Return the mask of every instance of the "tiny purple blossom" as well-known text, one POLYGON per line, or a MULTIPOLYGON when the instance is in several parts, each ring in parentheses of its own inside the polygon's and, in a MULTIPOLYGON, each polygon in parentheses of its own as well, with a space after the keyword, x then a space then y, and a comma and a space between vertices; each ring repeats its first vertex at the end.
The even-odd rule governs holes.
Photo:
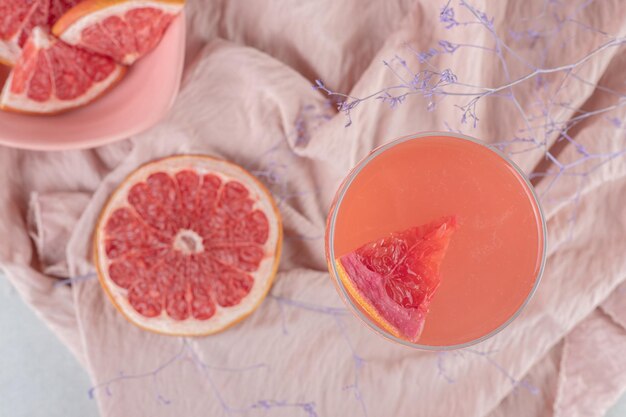
POLYGON ((452 53, 456 51, 459 47, 459 45, 451 43, 451 42, 444 40, 440 40, 438 43, 442 48, 445 53, 452 53))
POLYGON ((538 74, 536 78, 535 83, 537 87, 538 88, 542 88, 546 85, 546 81, 545 77, 542 76, 542 74, 538 74))
POLYGON ((527 33, 529 37, 530 38, 534 40, 539 38, 541 37, 541 33, 535 30, 531 29, 530 28, 527 32, 527 33))
POLYGON ((441 9, 440 15, 440 22, 446 24, 445 29, 451 29, 451 28, 459 25, 455 18, 454 9, 450 6, 451 0, 441 9))
POLYGON ((405 94, 398 96, 394 96, 390 94, 386 91, 385 94, 377 97, 377 99, 378 99, 389 104, 390 108, 394 109, 395 108, 403 102, 406 98, 406 94, 405 94))
POLYGON ((615 128, 620 128, 622 125, 622 121, 620 118, 616 117, 611 117, 613 118, 609 118, 609 120, 613 126, 617 127, 615 128))
POLYGON ((440 53, 437 49, 431 47, 428 51, 424 52, 417 52, 416 54, 418 59, 420 63, 424 63, 434 56, 440 53))
POLYGON ((320 79, 316 79, 315 81, 315 85, 313 87, 314 89, 323 91, 324 92, 328 95, 332 95, 334 93, 329 89, 325 86, 325 85, 320 79))
POLYGON ((493 29, 494 25, 494 20, 493 16, 490 20, 486 13, 482 12, 479 13, 479 14, 481 22, 485 24, 488 28, 493 29))
POLYGON ((457 77, 450 69, 446 69, 441 73, 440 77, 440 81, 449 84, 453 84, 457 82, 457 77))
POLYGON ((425 71, 422 75, 420 84, 419 89, 429 91, 430 83, 434 74, 433 72, 429 71, 425 71))
POLYGON ((400 64, 401 65, 406 68, 407 66, 407 62, 400 56, 396 54, 395 57, 395 58, 400 64))
POLYGON ((348 127, 352 125, 352 121, 350 113, 352 109, 358 105, 359 101, 356 100, 351 102, 345 101, 341 101, 337 103, 337 110, 340 112, 345 114, 347 118, 347 121, 344 127, 348 127))
POLYGON ((419 89, 420 75, 422 74, 418 73, 414 75, 414 76, 410 82, 409 85, 413 90, 415 90, 419 89))
POLYGON ((518 40, 522 39, 523 35, 523 32, 518 32, 511 29, 509 29, 508 32, 512 39, 517 41, 518 40))
MULTIPOLYGON (((515 31, 509 28, 508 33, 511 37, 512 38, 517 41, 523 39, 523 38, 527 38, 530 40, 535 40, 543 36, 542 35, 539 31, 538 31, 531 29, 519 31, 515 31)), ((493 19, 492 18, 491 23, 493 23, 493 19)))

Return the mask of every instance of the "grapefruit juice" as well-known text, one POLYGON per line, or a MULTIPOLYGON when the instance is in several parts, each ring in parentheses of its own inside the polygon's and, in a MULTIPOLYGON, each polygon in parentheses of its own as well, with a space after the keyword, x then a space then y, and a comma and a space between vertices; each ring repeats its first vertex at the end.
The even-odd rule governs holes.
POLYGON ((530 298, 539 280, 545 260, 545 225, 539 204, 531 186, 519 169, 501 154, 470 138, 446 133, 429 133, 399 139, 375 150, 356 166, 341 186, 329 215, 326 237, 327 254, 330 272, 340 293, 353 312, 378 332, 401 343, 428 349, 458 348, 475 343, 496 333, 515 317, 530 298), (426 224, 444 216, 455 216, 458 223, 440 267, 440 284, 431 300, 422 333, 416 344, 400 339, 382 329, 349 294, 338 276, 336 260, 367 243, 399 231, 426 224))

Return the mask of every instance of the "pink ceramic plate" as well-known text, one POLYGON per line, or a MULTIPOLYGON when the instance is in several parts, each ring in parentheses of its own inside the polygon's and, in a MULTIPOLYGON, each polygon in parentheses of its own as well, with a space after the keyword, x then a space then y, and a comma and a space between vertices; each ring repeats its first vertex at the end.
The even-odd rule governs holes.
POLYGON ((55 116, 29 116, 0 111, 0 144, 18 148, 37 150, 58 150, 94 147, 130 137, 151 127, 163 118, 172 105, 180 86, 184 60, 185 36, 185 20, 182 14, 171 25, 157 48, 130 68, 125 78, 106 95, 85 107, 55 116))

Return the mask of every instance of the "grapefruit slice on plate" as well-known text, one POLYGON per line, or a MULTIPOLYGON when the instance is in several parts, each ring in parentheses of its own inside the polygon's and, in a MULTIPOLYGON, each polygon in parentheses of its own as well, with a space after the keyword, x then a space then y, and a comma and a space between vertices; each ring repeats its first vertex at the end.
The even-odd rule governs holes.
POLYGON ((340 279, 349 295, 367 315, 383 329, 396 337, 413 342, 417 341, 423 329, 429 305, 440 283, 440 267, 452 236, 457 227, 456 217, 445 217, 427 224, 398 232, 369 243, 335 260, 340 279))
POLYGON ((37 26, 50 27, 68 10, 80 2, 79 0, 0 0, 0 62, 9 65, 13 65, 17 60, 22 48, 26 42, 32 30, 37 26))
POLYGON ((101 284, 115 306, 131 322, 147 330, 172 335, 199 336, 221 331, 251 314, 266 296, 275 276, 282 244, 282 231, 279 213, 270 193, 258 180, 237 165, 206 156, 176 156, 149 163, 136 170, 114 191, 102 212, 95 230, 94 242, 95 262, 101 284))
POLYGON ((35 28, 25 46, 23 52, 5 83, 0 99, 0 109, 33 114, 52 114, 78 107, 94 100, 120 80, 127 69, 109 58, 70 46, 45 33, 42 28, 35 28))
POLYGON ((75 45, 85 49, 111 57, 121 64, 130 65, 153 49, 160 41, 173 18, 181 12, 184 6, 184 0, 86 0, 70 10, 53 26, 53 33, 68 44, 75 45))

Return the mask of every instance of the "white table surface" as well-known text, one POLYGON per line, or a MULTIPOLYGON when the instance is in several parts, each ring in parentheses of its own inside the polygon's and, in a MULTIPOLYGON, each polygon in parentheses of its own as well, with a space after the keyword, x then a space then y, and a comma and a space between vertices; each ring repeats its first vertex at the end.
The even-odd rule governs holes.
MULTIPOLYGON (((89 399, 88 390, 91 386, 88 376, 71 354, 56 337, 35 315, 22 301, 0 272, 0 416, 13 417, 98 417, 95 400, 89 399)), ((605 417, 626 417, 626 394, 609 412, 605 417)))

